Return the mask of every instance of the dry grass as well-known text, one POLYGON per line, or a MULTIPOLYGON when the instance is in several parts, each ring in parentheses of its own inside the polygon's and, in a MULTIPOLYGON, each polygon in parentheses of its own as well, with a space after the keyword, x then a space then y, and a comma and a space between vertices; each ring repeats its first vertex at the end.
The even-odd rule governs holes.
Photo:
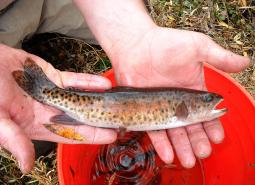
MULTIPOLYGON (((252 0, 228 0, 230 1, 222 0, 215 1, 209 0, 206 1, 202 0, 172 0, 168 1, 164 0, 149 0, 149 8, 151 11, 151 15, 157 24, 168 27, 190 30, 202 32, 210 36, 218 43, 222 46, 236 53, 251 57, 254 61, 255 56, 254 46, 255 44, 255 2, 252 0)), ((4 151, 0 149, 0 184, 50 184, 54 185, 58 184, 56 172, 56 156, 54 151, 45 157, 41 157, 36 161, 36 165, 33 171, 30 174, 22 176, 13 157, 4 151)), ((66 58, 69 66, 69 70, 79 71, 80 70, 93 73, 97 73, 105 70, 110 67, 104 53, 100 49, 94 48, 88 49, 90 46, 85 47, 84 42, 76 39, 69 39, 65 38, 66 42, 72 40, 77 41, 71 45, 75 52, 75 48, 79 48, 79 52, 75 56, 70 52, 70 48, 66 48, 67 45, 60 44, 61 51, 65 50, 69 53, 57 52, 62 55, 49 57, 59 57, 66 58), (89 66, 85 63, 78 63, 88 67, 77 69, 77 65, 74 67, 69 65, 70 62, 77 61, 77 56, 80 62, 86 59, 86 62, 90 62, 89 66)), ((253 62, 249 68, 243 72, 232 76, 239 82, 255 97, 255 64, 253 62)), ((55 49, 57 43, 51 42, 52 45, 55 49)), ((60 69, 62 65, 56 64, 60 69)))
POLYGON ((107 56, 103 50, 99 46, 87 44, 84 40, 77 38, 69 37, 65 35, 57 33, 44 33, 42 34, 37 34, 29 38, 24 40, 22 44, 22 48, 28 52, 32 53, 44 59, 52 64, 56 68, 62 71, 64 70, 73 72, 86 73, 99 74, 111 68, 110 62, 107 56))
POLYGON ((212 39, 225 48, 241 55, 248 56, 252 59, 252 63, 248 69, 238 74, 231 75, 248 90, 254 98, 255 96, 255 63, 254 65, 255 54, 255 1, 241 0, 228 0, 230 1, 222 0, 215 1, 209 0, 206 1, 202 0, 197 0, 193 1, 189 0, 172 0, 168 1, 164 0, 150 0, 149 3, 152 17, 159 25, 169 27, 201 32, 209 35, 212 39))
POLYGON ((0 176, 1 174, 0 180, 0 184, 6 185, 9 184, 20 185, 24 184, 39 185, 57 185, 58 181, 56 171, 56 153, 57 152, 53 151, 51 153, 46 156, 42 156, 38 158, 35 162, 35 166, 31 173, 24 175, 19 170, 17 161, 14 158, 14 157, 4 150, 0 149, 0 176))

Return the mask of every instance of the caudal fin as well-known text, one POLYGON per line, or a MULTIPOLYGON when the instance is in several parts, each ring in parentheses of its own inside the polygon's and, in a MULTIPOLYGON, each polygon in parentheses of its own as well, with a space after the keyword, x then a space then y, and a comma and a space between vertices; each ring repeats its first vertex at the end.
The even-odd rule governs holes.
POLYGON ((35 99, 41 102, 45 101, 44 100, 43 91, 52 89, 56 87, 56 85, 48 79, 48 78, 44 73, 42 69, 33 61, 29 58, 25 61, 24 66, 24 71, 16 70, 18 71, 13 71, 12 74, 15 80, 18 84, 24 91, 35 99))

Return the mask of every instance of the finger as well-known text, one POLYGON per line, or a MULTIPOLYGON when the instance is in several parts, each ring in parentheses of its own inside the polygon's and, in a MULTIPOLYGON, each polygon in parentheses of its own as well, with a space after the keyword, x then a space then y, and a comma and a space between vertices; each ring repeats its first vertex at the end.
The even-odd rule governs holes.
POLYGON ((174 158, 174 155, 172 147, 169 141, 169 139, 165 131, 166 130, 161 130, 163 131, 152 131, 148 132, 148 134, 156 151, 161 159, 166 163, 172 163, 174 158))
POLYGON ((186 127, 186 128, 191 145, 196 156, 200 158, 204 158, 208 157, 211 153, 211 146, 208 138, 206 134, 202 125, 203 124, 194 124, 196 125, 191 125, 186 127))
POLYGON ((111 88, 111 82, 107 78, 97 75, 86 74, 69 72, 62 72, 60 73, 63 85, 63 86, 67 87, 71 86, 80 88, 89 89, 107 89, 111 88))
POLYGON ((34 165, 35 153, 33 145, 31 141, 23 132, 12 120, 8 119, 0 119, 0 145, 2 146, 13 154, 19 163, 22 173, 27 173, 31 171, 34 165))
POLYGON ((238 72, 248 67, 250 62, 249 58, 245 57, 235 54, 234 53, 223 48, 217 44, 208 37, 204 35, 203 36, 202 42, 199 38, 198 41, 200 46, 197 52, 199 57, 201 61, 204 61, 217 68, 224 71, 229 72, 238 72))
POLYGON ((224 138, 224 130, 222 126, 222 125, 218 119, 213 120, 208 122, 203 123, 203 126, 209 138, 213 143, 217 144, 222 142, 224 138))
POLYGON ((183 166, 187 168, 190 168, 194 166, 196 160, 192 150, 191 143, 190 145, 189 139, 186 132, 185 128, 181 127, 183 128, 178 128, 170 129, 167 131, 169 136, 171 139, 173 145, 176 152, 176 154, 182 165, 183 166))
MULTIPOLYGON (((107 144, 111 143, 115 141, 117 137, 117 134, 115 130, 93 127, 85 125, 74 126, 57 124, 48 124, 37 130, 37 133, 31 133, 32 136, 33 134, 33 139, 40 140, 44 140, 61 143, 80 144, 78 143, 87 144, 107 144)), ((32 132, 36 132, 35 130, 32 132)))

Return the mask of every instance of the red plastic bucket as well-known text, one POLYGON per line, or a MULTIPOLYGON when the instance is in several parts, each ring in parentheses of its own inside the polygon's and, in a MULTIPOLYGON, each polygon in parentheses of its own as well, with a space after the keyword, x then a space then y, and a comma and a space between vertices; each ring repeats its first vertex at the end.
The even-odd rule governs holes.
MULTIPOLYGON (((213 151, 211 156, 204 160, 197 162, 196 167, 188 170, 179 170, 169 173, 169 179, 171 176, 171 182, 161 184, 170 184, 175 185, 190 184, 198 185, 202 184, 211 185, 255 185, 255 103, 251 96, 246 91, 246 90, 233 80, 229 75, 209 67, 205 67, 205 74, 206 84, 209 91, 216 92, 224 96, 224 102, 219 106, 227 107, 229 111, 225 116, 221 118, 225 131, 225 138, 223 143, 217 145, 213 145, 213 151)), ((59 144, 57 152, 57 160, 58 176, 60 185, 91 185, 91 169, 95 160, 90 157, 96 155, 101 146, 97 145, 75 145, 59 144)), ((115 84, 113 71, 111 70, 102 75, 110 79, 115 86, 115 84)))

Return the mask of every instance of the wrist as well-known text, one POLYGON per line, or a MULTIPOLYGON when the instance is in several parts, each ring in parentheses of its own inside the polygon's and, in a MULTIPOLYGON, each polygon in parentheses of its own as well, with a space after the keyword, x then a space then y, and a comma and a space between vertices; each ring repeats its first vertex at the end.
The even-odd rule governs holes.
POLYGON ((105 47, 103 47, 113 64, 116 62, 122 61, 121 57, 128 57, 126 56, 130 54, 128 53, 134 53, 135 48, 139 48, 138 47, 147 37, 151 32, 157 28, 157 25, 148 23, 150 24, 146 25, 142 25, 144 26, 141 28, 134 27, 129 30, 125 30, 125 32, 123 33, 117 33, 116 31, 116 39, 112 40, 111 44, 110 44, 105 47))
POLYGON ((101 0, 94 0, 93 3, 89 0, 74 0, 74 1, 84 16, 91 30, 99 43, 106 52, 111 59, 119 51, 134 45, 147 33, 156 26, 156 25, 150 17, 142 0, 123 1, 115 0, 109 0, 105 1, 101 0))

